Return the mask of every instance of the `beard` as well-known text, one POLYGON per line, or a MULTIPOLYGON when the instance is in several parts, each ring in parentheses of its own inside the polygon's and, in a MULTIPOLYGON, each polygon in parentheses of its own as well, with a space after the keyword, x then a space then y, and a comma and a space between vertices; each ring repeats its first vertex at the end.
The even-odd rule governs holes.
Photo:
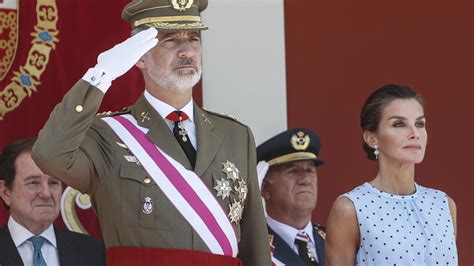
POLYGON ((201 65, 196 63, 192 58, 187 58, 179 59, 172 63, 171 67, 164 68, 154 63, 151 56, 148 52, 144 57, 144 61, 147 67, 146 71, 148 75, 156 84, 162 88, 173 91, 179 93, 183 93, 187 92, 192 89, 194 85, 198 83, 201 77, 202 69, 201 65), (174 70, 178 67, 184 65, 191 65, 195 67, 194 71, 190 69, 182 70, 174 70))

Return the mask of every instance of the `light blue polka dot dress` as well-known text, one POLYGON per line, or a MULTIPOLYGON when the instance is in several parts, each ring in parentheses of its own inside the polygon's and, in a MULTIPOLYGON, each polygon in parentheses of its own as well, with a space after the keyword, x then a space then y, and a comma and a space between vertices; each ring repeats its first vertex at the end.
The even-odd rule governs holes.
POLYGON ((441 191, 423 187, 415 183, 416 191, 413 195, 394 195, 381 191, 368 183, 364 184, 343 195, 349 198, 355 206, 360 232, 360 244, 356 259, 357 264, 364 265, 457 265, 458 261, 453 224, 449 209, 447 195, 441 191))

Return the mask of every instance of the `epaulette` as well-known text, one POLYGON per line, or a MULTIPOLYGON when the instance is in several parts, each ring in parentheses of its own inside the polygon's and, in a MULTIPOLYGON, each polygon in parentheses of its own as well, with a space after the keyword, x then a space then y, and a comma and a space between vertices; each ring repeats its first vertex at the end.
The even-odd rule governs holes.
POLYGON ((233 116, 229 114, 222 113, 208 110, 204 108, 203 109, 203 110, 211 114, 216 115, 220 117, 226 118, 232 120, 241 124, 245 126, 247 125, 244 124, 236 118, 233 116))
POLYGON ((325 240, 326 236, 326 232, 325 232, 324 228, 323 228, 318 224, 314 224, 314 228, 321 237, 321 238, 325 240))
POLYGON ((118 115, 131 113, 131 108, 129 107, 126 107, 121 110, 122 111, 117 111, 111 112, 113 111, 107 111, 95 114, 97 115, 95 116, 102 117, 106 117, 118 115))

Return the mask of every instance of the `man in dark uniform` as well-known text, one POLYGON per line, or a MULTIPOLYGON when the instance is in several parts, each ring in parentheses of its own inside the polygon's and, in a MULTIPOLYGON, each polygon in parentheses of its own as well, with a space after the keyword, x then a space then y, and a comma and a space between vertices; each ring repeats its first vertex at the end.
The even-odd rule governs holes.
POLYGON ((204 263, 211 265, 237 265, 240 259, 245 265, 270 265, 265 224, 255 167, 256 155, 253 135, 247 126, 231 118, 201 109, 192 101, 192 88, 201 78, 201 30, 208 29, 201 21, 200 14, 207 6, 207 0, 137 0, 127 4, 121 16, 132 24, 132 37, 99 55, 97 65, 89 70, 65 96, 62 102, 57 105, 41 132, 33 150, 33 158, 44 172, 61 178, 65 183, 91 196, 93 206, 99 219, 108 254, 107 261, 112 264, 129 262, 136 265, 146 265, 148 259, 158 265, 183 265, 204 263), (140 69, 145 83, 145 91, 135 104, 118 113, 95 116, 110 83, 129 70, 134 64, 140 69))
POLYGON ((317 202, 317 173, 316 168, 325 162, 318 157, 320 146, 320 136, 305 128, 295 128, 283 132, 266 141, 257 148, 257 156, 259 163, 259 178, 263 179, 261 190, 261 194, 265 201, 267 214, 267 222, 272 259, 276 265, 282 263, 286 265, 324 265, 324 249, 325 229, 311 222, 312 214, 317 202))
POLYGON ((86 235, 69 231, 53 225, 60 212, 62 185, 60 181, 43 173, 34 162, 31 157, 31 151, 35 139, 28 139, 19 141, 5 146, 0 159, 0 195, 10 215, 6 226, 0 228, 0 265, 105 265, 105 250, 103 242, 86 235))

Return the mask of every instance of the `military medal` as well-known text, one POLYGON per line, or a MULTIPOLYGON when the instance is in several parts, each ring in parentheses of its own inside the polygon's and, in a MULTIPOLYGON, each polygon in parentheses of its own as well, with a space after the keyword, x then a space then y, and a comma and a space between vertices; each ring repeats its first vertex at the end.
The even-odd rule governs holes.
POLYGON ((241 220, 243 212, 243 208, 240 202, 234 200, 234 204, 233 202, 230 206, 229 204, 230 210, 228 216, 230 218, 231 222, 237 223, 241 220))
POLYGON ((153 203, 151 198, 149 197, 145 197, 143 202, 142 211, 145 214, 151 214, 153 210, 153 203))
POLYGON ((245 200, 248 192, 248 189, 244 180, 239 180, 238 182, 238 186, 234 186, 234 189, 238 192, 239 196, 239 199, 243 201, 245 200))
POLYGON ((217 181, 217 185, 213 188, 217 191, 217 197, 221 196, 222 199, 224 199, 230 195, 230 192, 232 189, 228 180, 224 180, 222 179, 220 180, 215 180, 217 181))
POLYGON ((228 179, 233 179, 231 180, 235 181, 239 179, 239 171, 234 164, 230 162, 227 159, 227 161, 223 163, 223 172, 226 173, 228 179))
POLYGON ((188 138, 187 137, 187 133, 184 127, 184 125, 182 121, 182 117, 180 115, 179 119, 180 119, 177 125, 179 129, 179 132, 178 132, 181 137, 183 141, 183 142, 187 142, 188 138))
POLYGON ((315 262, 315 258, 309 245, 308 243, 306 246, 308 258, 313 262, 315 262))

